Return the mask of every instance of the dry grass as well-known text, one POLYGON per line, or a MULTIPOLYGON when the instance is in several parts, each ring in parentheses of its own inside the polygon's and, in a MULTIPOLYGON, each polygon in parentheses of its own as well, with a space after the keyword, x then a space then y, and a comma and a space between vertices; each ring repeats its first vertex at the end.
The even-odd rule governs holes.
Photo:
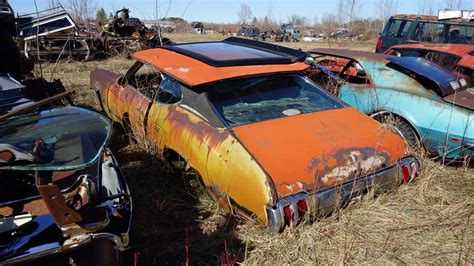
POLYGON ((246 224, 239 227, 239 237, 252 247, 246 260, 249 264, 258 263, 305 263, 340 264, 344 263, 391 264, 435 263, 440 264, 472 264, 474 260, 474 204, 473 200, 474 190, 474 176, 472 170, 449 169, 425 160, 425 170, 420 178, 415 184, 402 187, 396 191, 382 195, 374 199, 364 199, 333 215, 313 224, 290 229, 279 235, 271 235, 254 225, 246 224))
MULTIPOLYGON (((424 169, 417 182, 373 199, 366 197, 331 216, 316 222, 287 230, 281 234, 271 234, 262 226, 251 223, 236 222, 234 218, 223 215, 191 175, 184 176, 169 174, 165 165, 141 146, 136 144, 122 145, 115 137, 111 145, 120 162, 132 191, 134 203, 134 227, 133 238, 141 264, 180 264, 186 262, 204 264, 231 262, 238 256, 238 261, 249 264, 282 264, 286 263, 311 264, 340 264, 344 263, 359 264, 398 264, 403 263, 474 264, 474 170, 469 168, 456 168, 446 167, 429 160, 424 160, 424 169)), ((134 61, 119 58, 102 61, 88 62, 61 62, 55 69, 54 78, 60 78, 67 88, 77 90, 76 103, 97 108, 96 94, 89 88, 89 72, 97 67, 109 69, 123 74, 134 61)), ((204 40, 200 35, 169 35, 172 39, 179 42, 204 40)), ((45 76, 49 79, 54 66, 50 64, 43 64, 45 76)), ((373 44, 357 44, 350 47, 372 50, 373 44)), ((226 36, 210 36, 218 39, 226 36)), ((298 42, 289 45, 304 45, 298 42)))

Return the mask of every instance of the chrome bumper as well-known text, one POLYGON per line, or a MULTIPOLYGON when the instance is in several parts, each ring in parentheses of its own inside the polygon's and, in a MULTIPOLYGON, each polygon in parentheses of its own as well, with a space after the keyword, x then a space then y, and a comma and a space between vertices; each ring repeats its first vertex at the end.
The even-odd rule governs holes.
MULTIPOLYGON (((353 199, 361 196, 371 189, 375 195, 397 188, 404 182, 403 173, 401 173, 401 166, 416 163, 417 167, 416 172, 420 167, 420 163, 418 159, 414 157, 407 157, 400 160, 397 165, 389 167, 367 176, 352 180, 343 184, 323 190, 308 193, 304 192, 279 199, 276 206, 266 208, 267 220, 267 224, 272 232, 279 232, 283 230, 285 226, 283 207, 288 205, 293 210, 295 225, 303 218, 298 216, 297 202, 305 199, 308 206, 308 214, 312 217, 323 217, 338 209, 346 204, 353 199)), ((412 177, 409 181, 412 181, 412 177)))

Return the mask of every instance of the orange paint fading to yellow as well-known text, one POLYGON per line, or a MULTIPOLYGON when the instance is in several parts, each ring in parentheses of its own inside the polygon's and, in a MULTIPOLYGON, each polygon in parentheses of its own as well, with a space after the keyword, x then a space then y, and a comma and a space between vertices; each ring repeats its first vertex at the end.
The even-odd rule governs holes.
POLYGON ((272 181, 240 143, 231 135, 227 129, 213 127, 185 106, 162 104, 148 99, 128 86, 122 87, 114 83, 109 87, 109 91, 102 91, 102 95, 107 95, 105 108, 109 116, 118 122, 123 123, 125 119, 129 120, 132 131, 148 139, 161 151, 171 149, 187 160, 191 167, 198 172, 206 186, 216 188, 223 196, 227 195, 232 199, 233 203, 255 214, 262 223, 267 223, 266 207, 276 204, 275 190, 272 181), (145 129, 145 115, 150 104, 147 116, 145 129), (123 117, 127 114, 128 118, 123 117))
MULTIPOLYGON (((200 174, 206 186, 211 187, 217 187, 220 192, 228 196, 237 204, 254 213, 263 223, 267 222, 265 207, 275 204, 275 199, 271 196, 274 192, 271 182, 266 175, 251 156, 233 136, 225 129, 215 128, 184 107, 177 105, 165 105, 157 103, 153 103, 149 112, 148 124, 146 130, 148 139, 152 141, 160 150, 170 149, 175 151, 188 161, 189 165, 200 174)), ((134 108, 135 102, 129 108, 134 108)))

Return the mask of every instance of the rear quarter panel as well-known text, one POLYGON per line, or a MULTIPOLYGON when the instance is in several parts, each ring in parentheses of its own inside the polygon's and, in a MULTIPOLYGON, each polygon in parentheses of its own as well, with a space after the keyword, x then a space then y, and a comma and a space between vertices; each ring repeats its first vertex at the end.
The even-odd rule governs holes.
POLYGON ((171 149, 181 155, 200 175, 206 186, 223 196, 227 195, 239 206, 254 213, 261 222, 267 223, 266 206, 273 206, 276 200, 274 187, 272 182, 255 160, 232 134, 227 129, 214 127, 204 120, 190 109, 185 106, 153 103, 149 113, 148 132, 148 137, 160 150, 171 149))

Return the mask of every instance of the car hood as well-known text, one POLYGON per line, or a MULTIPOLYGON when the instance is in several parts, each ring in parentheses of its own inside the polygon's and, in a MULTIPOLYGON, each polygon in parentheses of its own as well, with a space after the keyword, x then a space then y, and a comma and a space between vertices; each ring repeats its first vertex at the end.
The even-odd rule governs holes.
POLYGON ((300 191, 316 191, 347 182, 355 178, 361 177, 393 165, 406 154, 404 141, 397 135, 388 130, 378 123, 351 107, 293 116, 237 127, 233 129, 236 136, 260 164, 272 179, 280 197, 296 193, 300 191))

